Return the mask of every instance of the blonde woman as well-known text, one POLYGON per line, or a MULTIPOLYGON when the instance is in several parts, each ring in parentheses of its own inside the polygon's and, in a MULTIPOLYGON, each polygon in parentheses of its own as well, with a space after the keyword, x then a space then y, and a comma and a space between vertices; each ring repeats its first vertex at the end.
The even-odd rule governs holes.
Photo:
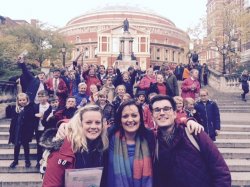
POLYGON ((65 169, 75 169, 96 167, 100 167, 104 165, 104 155, 105 151, 108 147, 108 140, 105 128, 103 128, 103 118, 102 111, 100 107, 96 105, 89 104, 77 110, 77 112, 67 125, 67 134, 59 150, 52 152, 48 158, 47 166, 46 171, 43 182, 43 186, 64 186, 64 182, 65 169))
POLYGON ((14 161, 11 163, 10 168, 15 168, 16 165, 18 165, 18 159, 21 145, 22 145, 24 149, 25 161, 25 167, 30 167, 31 163, 30 164, 29 153, 29 144, 32 140, 33 135, 35 127, 34 125, 36 121, 35 113, 34 111, 33 104, 30 103, 28 95, 24 93, 20 93, 17 95, 16 102, 16 107, 15 111, 12 115, 12 118, 9 133, 10 131, 9 142, 10 143, 14 144, 14 161))

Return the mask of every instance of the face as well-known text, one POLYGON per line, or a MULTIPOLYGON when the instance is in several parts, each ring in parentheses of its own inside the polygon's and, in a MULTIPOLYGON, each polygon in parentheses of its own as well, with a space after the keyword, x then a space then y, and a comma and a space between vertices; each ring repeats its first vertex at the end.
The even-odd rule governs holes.
POLYGON ((207 102, 208 100, 208 93, 205 91, 200 91, 200 100, 203 102, 207 102))
POLYGON ((28 101, 26 97, 22 97, 18 98, 18 104, 22 107, 26 106, 28 103, 28 101))
POLYGON ((198 79, 199 75, 199 74, 198 70, 195 70, 192 75, 192 76, 194 79, 198 79))
POLYGON ((137 133, 135 132, 139 129, 140 121, 140 117, 138 109, 135 105, 128 105, 130 106, 125 106, 122 112, 122 115, 121 120, 122 126, 126 134, 127 133, 137 133))
POLYGON ((157 79, 157 83, 163 83, 164 81, 163 76, 159 74, 158 73, 157 77, 156 81, 157 79))
POLYGON ((95 73, 94 69, 90 69, 89 74, 89 76, 94 76, 95 74, 95 73))
POLYGON ((112 79, 110 78, 108 78, 106 82, 107 85, 111 85, 112 83, 112 79))
POLYGON ((189 102, 186 107, 189 111, 190 110, 194 109, 194 103, 193 102, 189 102))
POLYGON ((129 80, 129 76, 126 72, 123 76, 123 80, 124 82, 128 82, 129 80))
POLYGON ((113 74, 113 68, 112 67, 108 67, 107 71, 108 73, 109 74, 113 74))
POLYGON ((148 69, 147 74, 147 75, 152 76, 154 75, 153 69, 152 68, 148 69))
POLYGON ((70 72, 69 75, 70 80, 71 79, 75 79, 75 73, 74 72, 70 72))
POLYGON ((76 107, 76 99, 74 98, 68 98, 66 102, 66 108, 72 108, 76 107))
POLYGON ((37 76, 40 81, 44 81, 45 79, 45 74, 41 73, 42 74, 38 74, 37 76))
POLYGON ((91 93, 96 93, 98 90, 96 85, 91 85, 90 88, 91 93))
POLYGON ((103 95, 99 95, 101 96, 98 96, 98 99, 100 103, 106 103, 107 97, 103 95))
POLYGON ((123 102, 127 101, 132 98, 126 95, 123 95, 122 99, 122 103, 123 102))
POLYGON ((152 106, 153 110, 153 118, 156 124, 160 127, 170 127, 174 125, 175 123, 176 113, 177 112, 173 111, 171 103, 167 100, 160 100, 162 101, 158 101, 154 102, 152 106))
POLYGON ((183 107, 183 102, 179 101, 177 101, 176 104, 176 110, 178 111, 182 111, 183 107))
POLYGON ((144 103, 145 101, 145 96, 143 95, 139 95, 138 100, 140 103, 144 103))
POLYGON ((124 87, 119 86, 117 89, 117 94, 120 96, 122 96, 126 93, 124 87))
POLYGON ((47 103, 48 99, 48 96, 44 95, 38 95, 38 100, 40 104, 43 104, 47 103))
POLYGON ((85 85, 81 85, 78 89, 79 92, 81 93, 85 93, 87 88, 87 86, 85 85))
POLYGON ((60 72, 59 71, 55 71, 54 73, 53 71, 53 77, 55 78, 59 78, 60 76, 60 72))
POLYGON ((102 66, 100 66, 99 71, 101 74, 105 74, 105 68, 102 66))
POLYGON ((59 101, 57 100, 53 101, 50 103, 50 104, 53 109, 56 109, 59 105, 59 101))
POLYGON ((91 140, 95 140, 96 139, 101 135, 102 129, 102 116, 100 112, 96 111, 86 111, 82 116, 82 121, 83 133, 87 139, 91 140))

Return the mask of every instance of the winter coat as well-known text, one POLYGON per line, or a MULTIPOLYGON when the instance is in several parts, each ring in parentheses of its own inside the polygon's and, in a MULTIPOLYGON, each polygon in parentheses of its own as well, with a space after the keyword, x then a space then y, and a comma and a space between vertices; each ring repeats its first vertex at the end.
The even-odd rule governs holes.
POLYGON ((85 94, 79 93, 78 93, 75 95, 74 96, 76 99, 76 106, 79 106, 81 103, 84 97, 86 99, 87 103, 91 101, 89 101, 89 96, 88 95, 84 93, 85 94))
POLYGON ((186 132, 182 126, 176 126, 176 130, 174 139, 172 145, 168 146, 162 138, 158 137, 159 145, 159 151, 158 158, 155 163, 155 179, 157 187, 231 187, 231 178, 229 169, 224 160, 221 154, 208 136, 203 131, 196 136, 194 136, 200 148, 200 151, 193 145, 187 136, 186 132))
MULTIPOLYGON (((62 78, 59 78, 58 89, 56 95, 58 96, 59 102, 59 107, 61 107, 65 106, 66 102, 66 99, 68 95, 68 89, 65 82, 64 82, 62 78)), ((53 82, 53 78, 51 78, 46 81, 46 84, 49 91, 49 94, 54 94, 53 82)))
MULTIPOLYGON (((106 118, 107 121, 114 120, 114 115, 115 117, 114 111, 115 113, 113 105, 108 101, 107 101, 105 106, 104 107, 102 111, 103 111, 103 118, 106 118)), ((100 105, 99 100, 95 103, 98 105, 100 105)))
MULTIPOLYGON (((25 63, 21 63, 19 64, 22 70, 22 76, 23 76, 22 78, 29 81, 25 82, 24 80, 23 83, 22 87, 26 88, 26 94, 29 96, 30 102, 34 102, 36 95, 40 85, 40 80, 32 75, 30 71, 27 68, 25 63)), ((48 90, 46 84, 42 83, 44 86, 44 88, 47 92, 48 90)))
POLYGON ((211 138, 211 139, 215 141, 215 137, 216 135, 215 130, 220 130, 220 116, 219 109, 217 105, 214 101, 208 100, 205 104, 201 101, 196 102, 194 107, 197 112, 198 116, 198 117, 196 120, 203 126, 205 131, 211 138))
POLYGON ((44 113, 43 117, 41 121, 42 124, 45 128, 45 130, 51 128, 56 128, 57 120, 55 116, 55 113, 58 111, 56 110, 52 112, 52 108, 51 105, 44 113), (53 113, 53 116, 48 119, 48 116, 52 113, 53 113))
POLYGON ((169 75, 166 79, 166 80, 169 86, 173 93, 172 97, 173 95, 173 97, 175 96, 179 96, 179 90, 176 76, 173 74, 169 75))
POLYGON ((13 113, 10 125, 9 133, 10 133, 9 139, 9 143, 13 143, 15 145, 22 143, 27 143, 32 141, 32 139, 34 132, 37 127, 37 119, 35 116, 34 106, 33 103, 31 103, 24 107, 24 110, 19 113, 18 114, 15 110, 13 113))
MULTIPOLYGON (((157 83, 154 83, 150 85, 149 92, 148 94, 155 92, 155 93, 159 94, 159 89, 158 91, 157 83)), ((172 97, 173 96, 173 92, 170 87, 168 83, 166 82, 162 83, 166 86, 166 95, 167 95, 172 97)))
POLYGON ((242 75, 239 80, 241 82, 242 86, 242 90, 246 93, 250 92, 249 91, 249 86, 248 82, 249 80, 249 76, 247 75, 242 75))
POLYGON ((198 94, 200 91, 200 84, 198 80, 193 80, 190 76, 189 78, 184 80, 181 86, 182 93, 181 94, 182 98, 185 98, 183 99, 190 97, 194 99, 195 101, 195 94, 198 94), (192 85, 194 85, 194 89, 191 88, 192 85))
POLYGON ((156 79, 155 76, 151 77, 150 77, 147 75, 145 75, 141 80, 139 84, 139 88, 142 90, 146 90, 149 89, 151 83, 156 83, 156 79))
MULTIPOLYGON (((65 178, 65 170, 68 169, 75 169, 75 168, 79 169, 76 165, 76 153, 74 153, 71 147, 71 143, 66 139, 65 139, 59 150, 55 151, 50 154, 48 158, 46 172, 43 181, 43 187, 51 187, 51 186, 55 187, 59 187, 64 186, 65 178)), ((84 152, 83 157, 83 162, 84 166, 80 168, 102 167, 104 164, 104 155, 99 152, 100 151, 94 150, 90 153, 84 152)))

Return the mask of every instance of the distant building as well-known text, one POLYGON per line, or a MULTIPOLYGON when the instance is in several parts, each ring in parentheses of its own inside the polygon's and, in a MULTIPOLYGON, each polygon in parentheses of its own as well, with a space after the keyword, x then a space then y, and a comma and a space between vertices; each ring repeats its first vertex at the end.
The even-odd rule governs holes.
POLYGON ((69 21, 65 27, 61 28, 59 32, 63 34, 69 42, 75 46, 72 52, 72 60, 79 56, 80 52, 83 55, 79 58, 78 63, 84 62, 91 63, 102 64, 106 66, 113 65, 120 53, 125 54, 125 53, 134 54, 134 58, 140 63, 139 65, 144 69, 152 65, 160 65, 165 62, 172 63, 187 63, 187 52, 189 41, 189 36, 183 31, 177 28, 173 22, 168 19, 157 14, 151 11, 146 10, 139 7, 121 6, 106 6, 106 7, 88 12, 80 16, 74 18, 69 21), (127 33, 124 34, 123 21, 127 18, 129 22, 129 29, 127 33), (126 41, 130 44, 125 45, 126 41), (127 41, 129 37, 131 40, 127 41))

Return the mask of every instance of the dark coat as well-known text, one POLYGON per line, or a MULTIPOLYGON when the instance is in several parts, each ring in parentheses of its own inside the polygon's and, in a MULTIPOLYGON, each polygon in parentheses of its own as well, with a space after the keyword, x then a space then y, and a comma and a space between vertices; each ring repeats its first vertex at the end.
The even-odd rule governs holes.
POLYGON ((211 138, 211 139, 215 141, 215 137, 216 135, 215 130, 220 130, 220 116, 219 109, 217 105, 214 101, 208 100, 205 105, 202 101, 200 101, 196 102, 195 106, 194 106, 197 113, 197 118, 195 117, 198 122, 203 126, 205 131, 211 138))
POLYGON ((32 136, 33 138, 34 131, 37 127, 36 128, 37 121, 36 123, 37 119, 35 116, 34 105, 31 103, 24 107, 24 108, 22 112, 18 113, 15 110, 12 116, 12 118, 9 131, 10 134, 9 139, 9 143, 17 144, 22 143, 27 143, 32 141, 32 136))
MULTIPOLYGON (((43 187, 58 186, 64 186, 65 177, 64 179, 64 177, 66 168, 67 169, 72 169, 77 168, 76 165, 76 155, 73 151, 71 147, 71 144, 66 138, 58 151, 55 151, 50 154, 48 158, 46 172, 43 181, 43 187), (64 165, 58 163, 60 159, 68 162, 64 165)), ((84 154, 84 166, 80 168, 102 167, 104 164, 104 154, 99 154, 99 152, 95 151, 92 152, 84 154)), ((102 180, 104 180, 104 177, 103 178, 102 180)), ((102 182, 105 183, 104 181, 102 182)))
POLYGON ((166 144, 160 137, 158 137, 159 143, 159 156, 155 164, 155 179, 157 183, 156 186, 159 187, 231 187, 231 178, 229 169, 224 160, 217 147, 213 143, 206 133, 202 132, 196 136, 194 136, 200 148, 200 151, 192 144, 187 136, 185 131, 182 126, 178 126, 175 133, 175 137, 171 146, 169 148, 166 144))
MULTIPOLYGON (((108 101, 107 102, 102 111, 103 111, 103 117, 107 119, 106 120, 109 122, 110 121, 114 121, 115 112, 114 109, 113 105, 108 101)), ((98 105, 100 105, 98 100, 96 103, 98 105)))
MULTIPOLYGON (((23 87, 26 89, 26 94, 28 95, 31 102, 34 102, 36 95, 40 85, 40 80, 32 75, 30 71, 27 68, 25 63, 21 63, 19 64, 22 70, 22 79, 26 80, 30 80, 27 82, 23 81, 22 86, 23 87)), ((46 84, 43 83, 44 87, 45 90, 48 91, 46 84)))
MULTIPOLYGON (((158 91, 157 83, 151 83, 148 94, 155 92, 155 93, 159 94, 159 89, 158 91)), ((173 96, 173 92, 170 87, 168 83, 166 82, 164 82, 164 84, 166 87, 166 95, 173 97, 171 96, 173 96)))
POLYGON ((48 116, 50 115, 52 111, 52 107, 51 106, 44 112, 43 119, 41 121, 42 124, 45 128, 45 130, 51 128, 56 128, 57 120, 55 116, 55 114, 57 111, 58 110, 53 111, 53 116, 51 117, 47 120, 48 116))
POLYGON ((239 80, 241 82, 242 86, 242 90, 246 93, 250 92, 249 91, 249 86, 248 82, 249 80, 249 76, 247 75, 242 75, 239 80))

